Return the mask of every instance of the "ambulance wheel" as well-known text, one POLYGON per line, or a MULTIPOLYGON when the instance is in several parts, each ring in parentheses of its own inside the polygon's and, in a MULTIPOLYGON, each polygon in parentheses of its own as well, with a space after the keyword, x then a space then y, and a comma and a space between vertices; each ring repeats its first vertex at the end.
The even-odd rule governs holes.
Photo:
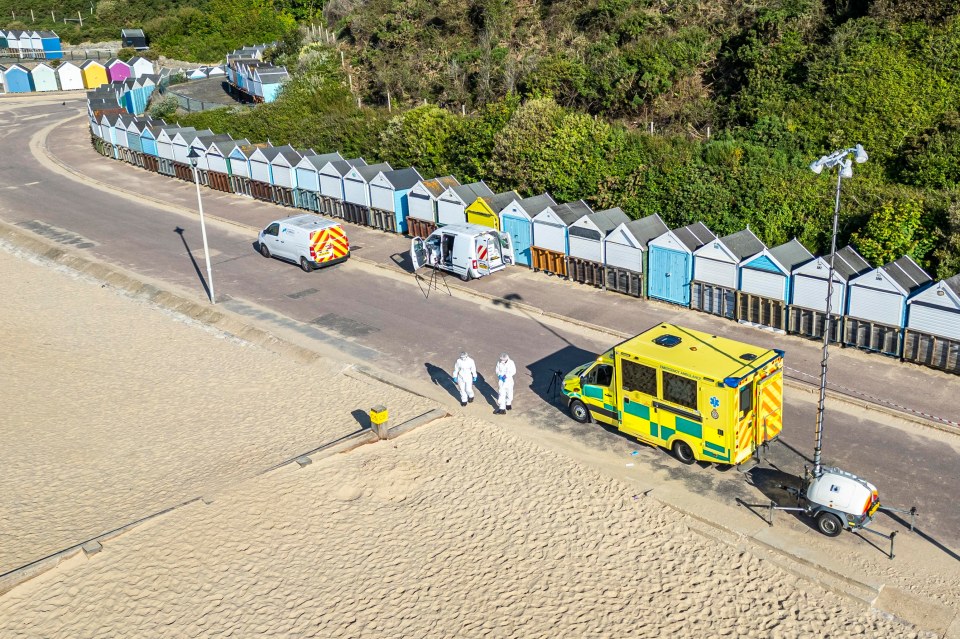
POLYGON ((817 526, 819 531, 826 536, 831 537, 836 537, 843 531, 843 525, 839 517, 832 513, 828 512, 821 512, 817 518, 817 526))
POLYGON ((584 403, 579 400, 572 400, 569 406, 569 411, 572 418, 577 422, 583 424, 591 422, 591 415, 584 403))
POLYGON ((259 247, 259 251, 261 255, 265 258, 270 258, 271 256, 270 252, 267 246, 263 243, 261 243, 259 247))
POLYGON ((304 257, 300 257, 300 266, 303 271, 310 273, 313 269, 309 261, 304 257))
POLYGON ((672 447, 672 451, 675 457, 682 463, 688 465, 693 464, 696 460, 692 449, 684 440, 676 440, 672 447))

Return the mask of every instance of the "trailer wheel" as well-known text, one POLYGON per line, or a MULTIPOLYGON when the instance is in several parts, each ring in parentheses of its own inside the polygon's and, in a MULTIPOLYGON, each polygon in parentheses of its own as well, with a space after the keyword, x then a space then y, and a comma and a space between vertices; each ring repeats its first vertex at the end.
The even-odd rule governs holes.
POLYGON ((260 243, 259 250, 260 254, 265 258, 270 258, 271 256, 269 249, 264 243, 260 243))
POLYGON ((829 537, 835 537, 839 535, 843 529, 843 525, 839 517, 832 513, 828 512, 821 512, 817 518, 817 526, 819 531, 823 534, 829 537))
POLYGON ((696 460, 693 450, 685 441, 677 439, 672 446, 672 451, 675 457, 682 463, 688 465, 693 464, 696 460))
POLYGON ((584 403, 579 400, 572 400, 569 406, 569 411, 572 418, 577 422, 583 424, 591 422, 591 415, 584 403))
POLYGON ((303 271, 308 273, 312 271, 313 269, 310 263, 305 257, 300 257, 300 266, 303 271))

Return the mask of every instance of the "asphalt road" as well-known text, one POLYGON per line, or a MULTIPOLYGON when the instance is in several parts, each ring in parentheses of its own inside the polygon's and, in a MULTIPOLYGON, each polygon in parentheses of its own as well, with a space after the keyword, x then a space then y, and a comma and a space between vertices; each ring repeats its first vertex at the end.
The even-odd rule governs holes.
MULTIPOLYGON (((261 258, 253 248, 255 237, 218 225, 207 225, 217 293, 229 310, 255 315, 259 306, 314 327, 332 343, 344 344, 376 366, 419 382, 433 382, 454 393, 448 375, 460 350, 465 347, 475 357, 483 375, 493 379, 492 367, 499 352, 507 350, 519 365, 514 415, 587 449, 636 461, 659 480, 680 482, 688 489, 730 504, 737 498, 753 503, 783 496, 774 487, 802 471, 812 447, 816 408, 813 398, 793 393, 785 409, 786 430, 769 452, 770 465, 745 474, 706 465, 684 467, 663 451, 642 446, 621 435, 596 426, 580 426, 567 417, 547 391, 553 370, 568 370, 610 347, 615 340, 592 337, 573 326, 565 327, 530 316, 435 293, 426 299, 412 282, 384 276, 352 262, 306 275, 293 265, 261 258)), ((30 137, 44 126, 81 112, 82 102, 40 104, 0 101, 0 218, 135 272, 195 291, 201 291, 203 267, 199 226, 193 218, 139 203, 63 178, 36 160, 28 151, 30 137)), ((884 503, 901 506, 917 505, 921 513, 922 533, 950 559, 960 560, 960 511, 953 496, 960 459, 958 438, 905 422, 872 420, 855 411, 836 416, 844 421, 844 428, 827 431, 824 460, 871 479, 880 487, 884 503)), ((494 390, 484 377, 478 386, 481 397, 469 410, 492 412, 494 390)), ((865 543, 848 534, 838 544, 865 543)), ((878 529, 897 525, 881 516, 878 529)), ((290 210, 270 207, 281 218, 290 210)), ((158 193, 168 178, 157 177, 158 193)), ((956 407, 946 405, 942 414, 951 414, 956 407)))

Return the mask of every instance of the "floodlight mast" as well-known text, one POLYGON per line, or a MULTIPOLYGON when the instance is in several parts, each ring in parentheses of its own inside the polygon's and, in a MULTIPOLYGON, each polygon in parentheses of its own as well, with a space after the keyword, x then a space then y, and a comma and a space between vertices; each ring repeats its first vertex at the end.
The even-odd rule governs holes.
POLYGON ((832 323, 831 315, 832 309, 833 280, 835 269, 835 260, 841 187, 842 179, 853 177, 851 154, 858 163, 866 162, 868 157, 862 145, 858 144, 854 147, 836 151, 811 163, 810 168, 818 176, 824 168, 838 168, 831 241, 831 249, 827 279, 827 293, 824 324, 819 396, 815 434, 815 445, 813 461, 814 466, 813 473, 814 477, 819 477, 822 471, 821 459, 823 424, 830 338, 832 323))

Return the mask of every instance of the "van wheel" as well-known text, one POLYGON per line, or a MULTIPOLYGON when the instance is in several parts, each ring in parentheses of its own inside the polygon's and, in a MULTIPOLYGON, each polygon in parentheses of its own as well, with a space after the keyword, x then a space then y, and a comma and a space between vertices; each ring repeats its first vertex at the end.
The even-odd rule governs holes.
POLYGON ((260 243, 259 250, 260 254, 265 258, 270 258, 271 256, 270 252, 268 248, 264 243, 260 243))
POLYGON ((304 257, 300 257, 300 266, 303 271, 310 273, 313 269, 309 261, 304 257))
POLYGON ((682 463, 688 465, 693 464, 696 460, 692 448, 684 440, 676 440, 672 447, 672 451, 675 457, 682 463))
POLYGON ((832 513, 828 512, 821 512, 817 518, 817 526, 819 531, 823 534, 829 537, 835 537, 839 535, 843 529, 843 525, 839 517, 832 513))
POLYGON ((471 274, 470 274, 469 270, 464 273, 459 275, 460 279, 464 282, 468 282, 471 278, 471 274))
POLYGON ((583 424, 591 422, 591 416, 585 404, 579 400, 572 400, 569 406, 569 412, 572 418, 577 422, 583 424))

